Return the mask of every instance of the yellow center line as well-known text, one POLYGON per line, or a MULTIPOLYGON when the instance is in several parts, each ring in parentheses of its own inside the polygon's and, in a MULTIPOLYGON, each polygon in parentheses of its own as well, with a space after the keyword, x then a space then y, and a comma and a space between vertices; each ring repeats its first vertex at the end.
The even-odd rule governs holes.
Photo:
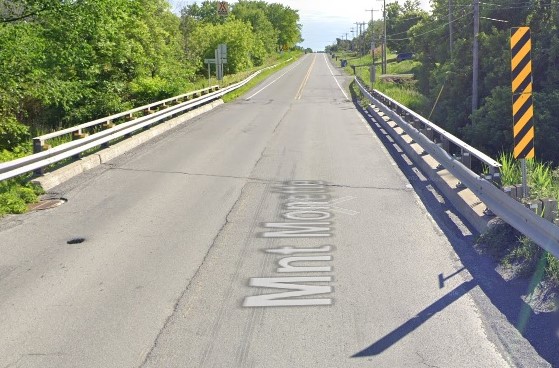
POLYGON ((302 96, 303 90, 307 83, 309 79, 316 60, 316 54, 315 54, 312 62, 304 79, 299 89, 295 98, 296 100, 300 100, 302 96))

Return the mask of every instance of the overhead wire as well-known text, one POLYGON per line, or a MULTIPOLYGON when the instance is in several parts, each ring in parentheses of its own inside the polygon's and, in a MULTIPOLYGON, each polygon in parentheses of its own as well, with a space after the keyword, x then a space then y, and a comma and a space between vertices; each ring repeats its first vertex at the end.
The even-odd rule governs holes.
POLYGON ((404 38, 396 39, 387 37, 387 41, 400 41, 411 40, 418 37, 434 32, 449 25, 450 24, 454 23, 468 16, 474 15, 473 14, 473 12, 468 12, 468 13, 458 18, 456 18, 451 21, 436 27, 428 31, 419 34, 404 38))

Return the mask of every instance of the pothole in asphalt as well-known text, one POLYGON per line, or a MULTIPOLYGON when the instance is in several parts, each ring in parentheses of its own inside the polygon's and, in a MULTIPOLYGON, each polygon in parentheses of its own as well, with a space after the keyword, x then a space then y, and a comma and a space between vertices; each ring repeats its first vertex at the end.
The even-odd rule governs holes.
POLYGON ((50 199, 45 199, 40 201, 40 202, 33 204, 30 205, 29 208, 30 211, 38 211, 50 209, 55 208, 67 202, 67 199, 63 198, 48 198, 50 199))
POLYGON ((67 244, 72 245, 76 244, 80 244, 84 242, 85 240, 85 238, 83 238, 77 237, 79 238, 74 238, 68 241, 67 240, 67 244))

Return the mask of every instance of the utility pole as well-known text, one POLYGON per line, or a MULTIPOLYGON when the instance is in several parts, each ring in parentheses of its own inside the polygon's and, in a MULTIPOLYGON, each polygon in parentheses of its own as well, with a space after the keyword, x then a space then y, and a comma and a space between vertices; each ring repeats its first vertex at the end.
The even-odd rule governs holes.
POLYGON ((449 50, 450 58, 452 61, 453 57, 453 20, 452 16, 453 12, 453 4, 452 0, 449 0, 449 40, 450 46, 449 44, 450 49, 449 50))
POLYGON ((386 14, 387 16, 386 9, 386 0, 383 0, 383 6, 384 26, 384 37, 382 53, 383 61, 382 73, 385 74, 387 73, 387 29, 386 14))
POLYGON ((367 27, 365 27, 367 24, 367 22, 361 22, 361 28, 362 32, 361 36, 364 38, 361 41, 361 55, 365 55, 365 31, 367 31, 367 27))
POLYGON ((374 12, 378 10, 370 9, 368 10, 366 10, 364 11, 371 12, 371 49, 373 60, 373 65, 374 63, 374 57, 375 59, 374 51, 376 47, 375 46, 374 24, 374 12))
POLYGON ((479 67, 479 40, 478 40, 480 24, 479 11, 479 0, 474 0, 474 30, 473 53, 473 72, 472 95, 472 113, 478 109, 478 89, 479 67))
POLYGON ((358 22, 353 23, 356 25, 356 38, 357 38, 356 43, 356 47, 358 54, 359 52, 359 43, 360 27, 360 23, 358 22))

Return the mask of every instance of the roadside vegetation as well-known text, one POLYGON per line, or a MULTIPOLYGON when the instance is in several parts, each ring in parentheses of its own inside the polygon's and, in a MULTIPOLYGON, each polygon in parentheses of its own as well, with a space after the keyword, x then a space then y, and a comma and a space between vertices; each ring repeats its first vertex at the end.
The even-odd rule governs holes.
MULTIPOLYGON (((411 0, 402 5, 395 2, 387 3, 388 74, 414 74, 414 81, 412 86, 397 82, 388 87, 380 80, 374 88, 390 93, 395 99, 400 94, 401 102, 418 108, 418 112, 428 115, 435 105, 431 120, 472 145, 493 157, 497 157, 500 153, 512 151, 512 127, 510 51, 510 27, 530 26, 532 30, 534 94, 536 137, 536 155, 540 161, 559 165, 559 127, 555 122, 559 112, 559 70, 556 65, 559 52, 559 7, 553 2, 532 1, 513 4, 507 0, 497 0, 481 4, 480 9, 481 18, 479 39, 480 47, 479 107, 472 115, 471 103, 472 89, 473 9, 471 0, 453 0, 452 18, 454 45, 451 54, 449 43, 449 9, 447 0, 432 0, 432 13, 421 10, 419 1, 411 0), (390 62, 398 53, 414 53, 414 61, 390 62), (416 91, 421 97, 414 97, 416 91)), ((383 30, 383 21, 377 20, 368 26, 362 36, 347 40, 338 38, 326 51, 338 55, 346 54, 349 65, 368 65, 357 69, 364 81, 369 82, 367 67, 371 64, 370 48, 373 37, 377 47, 381 45, 383 30)), ((380 63, 380 48, 376 49, 376 62, 380 63)))
MULTIPOLYGON (((535 143, 537 160, 528 161, 528 183, 531 189, 530 199, 559 198, 559 127, 556 123, 559 113, 559 74, 557 66, 559 51, 559 5, 555 2, 532 1, 514 4, 506 0, 497 0, 479 5, 481 18, 479 40, 480 47, 479 108, 471 113, 473 40, 473 8, 471 0, 455 0, 450 14, 454 41, 453 50, 449 44, 449 3, 445 0, 433 0, 431 14, 421 10, 419 1, 411 0, 402 5, 395 2, 387 3, 387 17, 388 67, 386 76, 380 76, 380 47, 374 50, 377 66, 376 81, 373 87, 420 113, 473 146, 498 159, 503 165, 502 175, 503 185, 515 185, 521 182, 520 163, 512 158, 513 141, 512 126, 510 51, 510 28, 521 26, 531 26, 536 137, 535 143), (414 53, 413 60, 396 63, 395 56, 400 53, 414 53)), ((530 276, 545 281, 555 287, 559 286, 559 261, 543 251, 529 239, 516 232, 507 224, 494 227, 477 241, 485 250, 499 259, 501 265, 519 276, 530 276)), ((370 47, 372 40, 378 46, 382 44, 383 21, 370 22, 365 34, 350 40, 337 39, 326 51, 348 62, 347 72, 354 74, 351 65, 355 66, 355 74, 371 87, 369 69, 372 62, 370 47)))
MULTIPOLYGON (((235 83, 258 69, 298 57, 304 51, 295 45, 302 40, 297 11, 281 4, 242 0, 235 4, 227 17, 217 16, 217 1, 205 1, 188 5, 178 15, 172 12, 168 0, 145 0, 131 1, 109 0, 84 1, 56 0, 16 0, 0 3, 0 163, 32 153, 31 137, 74 125, 201 88, 217 80, 208 81, 204 59, 214 57, 214 50, 220 42, 228 45, 228 62, 225 68, 225 84, 235 83)), ((36 201, 40 191, 26 183, 30 175, 0 183, 0 214, 25 212, 26 204, 36 201)), ((64 138, 54 144, 60 144, 68 139, 64 138)))

